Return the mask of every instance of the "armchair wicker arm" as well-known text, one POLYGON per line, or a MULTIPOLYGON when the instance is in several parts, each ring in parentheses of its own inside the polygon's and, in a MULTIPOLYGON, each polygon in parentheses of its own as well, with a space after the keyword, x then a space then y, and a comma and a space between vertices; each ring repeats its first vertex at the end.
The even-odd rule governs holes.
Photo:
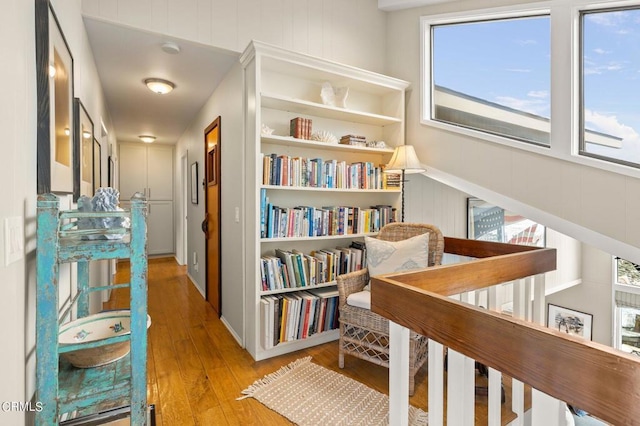
POLYGON ((367 268, 364 269, 345 274, 339 275, 336 280, 337 282, 337 287, 339 294, 339 307, 342 308, 346 303, 347 298, 350 294, 362 291, 369 282, 370 277, 367 268))

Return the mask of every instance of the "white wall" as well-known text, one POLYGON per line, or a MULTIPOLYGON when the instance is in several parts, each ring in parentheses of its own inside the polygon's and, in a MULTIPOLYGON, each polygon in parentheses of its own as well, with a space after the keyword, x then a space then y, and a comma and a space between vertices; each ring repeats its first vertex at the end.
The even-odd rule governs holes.
MULTIPOLYGON (((35 233, 36 187, 36 88, 34 6, 34 1, 8 0, 3 3, 3 12, 0 16, 0 48, 5 66, 0 67, 0 79, 5 84, 0 102, 0 125, 3 130, 3 154, 0 158, 0 178, 3 183, 0 187, 0 235, 4 236, 4 219, 8 217, 22 217, 25 230, 25 256, 9 266, 4 263, 4 244, 0 245, 0 321, 3 325, 0 331, 0 339, 3 343, 3 348, 0 352, 0 401, 27 401, 33 396, 35 385, 35 365, 34 352, 35 330, 35 233)), ((79 0, 58 0, 53 3, 74 57, 75 95, 81 97, 95 123, 99 123, 101 116, 109 130, 111 126, 81 18, 79 0)), ((0 411, 0 424, 22 425, 26 422, 26 413, 0 411)), ((103 151, 103 179, 106 179, 106 151, 103 151)))
MULTIPOLYGON (((640 227, 636 226, 640 218, 640 198, 629 195, 640 193, 640 179, 617 173, 477 139, 429 126, 420 124, 420 17, 463 10, 471 10, 524 2, 488 0, 454 2, 389 13, 387 24, 387 73, 412 82, 412 92, 408 98, 407 119, 407 142, 416 146, 416 151, 427 168, 427 174, 445 183, 511 210, 520 212, 530 218, 568 235, 611 253, 640 262, 640 227)), ((568 92, 568 86, 559 88, 568 92)), ((560 48, 552 51, 564 51, 560 48)))
POLYGON ((243 51, 250 40, 254 39, 293 50, 380 72, 384 71, 385 61, 386 19, 385 13, 378 10, 374 0, 221 0, 111 0, 83 0, 83 12, 92 17, 239 52, 243 51))
MULTIPOLYGON (((222 279, 221 286, 223 319, 241 342, 243 334, 244 268, 243 264, 244 252, 244 195, 245 191, 243 154, 242 75, 239 61, 232 68, 177 143, 176 150, 177 170, 180 170, 180 162, 183 155, 188 152, 188 166, 197 161, 199 165, 199 181, 204 177, 204 130, 220 115, 221 147, 221 227, 220 231, 222 242, 221 265, 222 279), (238 207, 240 214, 240 220, 235 222, 235 211, 238 207)), ((206 290, 205 271, 205 240, 200 225, 204 217, 205 208, 203 186, 198 184, 198 205, 187 203, 187 240, 188 273, 203 296, 206 290), (194 251, 197 255, 199 266, 197 272, 192 261, 194 251)), ((182 234, 182 221, 177 221, 178 230, 182 234)), ((180 186, 178 199, 182 199, 182 188, 180 186)))
POLYGON ((593 315, 593 336, 592 340, 607 345, 613 345, 612 334, 613 326, 612 321, 613 309, 612 294, 613 264, 611 255, 589 245, 582 244, 582 284, 548 296, 546 302, 593 315))
MULTIPOLYGON (((33 372, 28 372, 25 360, 29 358, 29 370, 33 369, 33 355, 29 353, 33 347, 34 335, 35 241, 36 159, 36 106, 34 2, 26 2, 22 0, 9 0, 3 3, 3 12, 0 16, 0 48, 5 66, 0 67, 0 81, 4 83, 3 95, 0 99, 0 125, 3 130, 2 146, 3 154, 0 158, 0 200, 0 234, 3 238, 0 247, 0 316, 0 339, 3 347, 0 351, 0 401, 26 401, 33 389, 33 372), (16 216, 23 218, 27 236, 26 257, 7 266, 4 261, 4 218, 16 216)), ((0 423, 18 425, 24 423, 24 413, 0 412, 0 423)))

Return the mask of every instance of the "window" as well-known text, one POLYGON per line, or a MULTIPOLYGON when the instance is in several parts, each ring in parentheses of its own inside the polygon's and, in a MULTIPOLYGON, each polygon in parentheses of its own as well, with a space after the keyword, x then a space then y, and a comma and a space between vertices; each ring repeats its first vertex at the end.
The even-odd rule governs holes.
POLYGON ((431 25, 431 119, 500 136, 540 145, 548 146, 550 142, 550 19, 547 15, 508 19, 497 19, 469 22, 431 25))
POLYGON ((637 101, 637 95, 640 91, 640 9, 614 9, 583 12, 581 16, 581 125, 580 154, 586 155, 636 167, 640 167, 640 107, 637 101))
POLYGON ((640 287, 640 265, 634 263, 621 258, 616 258, 616 283, 620 285, 628 285, 640 287))
POLYGON ((615 280, 614 287, 615 309, 615 326, 614 330, 615 340, 615 346, 619 349, 640 356, 640 265, 618 257, 614 257, 614 264, 615 280))

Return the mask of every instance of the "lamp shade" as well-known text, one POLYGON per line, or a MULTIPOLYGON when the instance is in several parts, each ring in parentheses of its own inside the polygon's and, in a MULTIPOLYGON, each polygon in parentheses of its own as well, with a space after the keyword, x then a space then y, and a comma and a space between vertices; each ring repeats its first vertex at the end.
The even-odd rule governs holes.
POLYGON ((397 147, 396 148, 390 161, 386 166, 384 172, 389 173, 399 173, 403 171, 405 174, 418 173, 424 172, 425 170, 422 166, 418 158, 412 145, 402 145, 397 147))

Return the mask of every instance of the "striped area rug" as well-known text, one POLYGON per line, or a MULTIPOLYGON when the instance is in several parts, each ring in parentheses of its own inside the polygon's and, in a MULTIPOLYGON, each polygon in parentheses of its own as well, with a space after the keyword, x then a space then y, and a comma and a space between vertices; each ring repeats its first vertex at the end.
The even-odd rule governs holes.
MULTIPOLYGON (((297 360, 255 382, 242 392, 245 396, 238 399, 251 397, 297 424, 303 426, 332 425, 388 425, 388 396, 340 374, 311 362, 311 356, 297 360)), ((428 425, 427 413, 410 405, 409 410, 409 424, 414 425, 428 425)))

